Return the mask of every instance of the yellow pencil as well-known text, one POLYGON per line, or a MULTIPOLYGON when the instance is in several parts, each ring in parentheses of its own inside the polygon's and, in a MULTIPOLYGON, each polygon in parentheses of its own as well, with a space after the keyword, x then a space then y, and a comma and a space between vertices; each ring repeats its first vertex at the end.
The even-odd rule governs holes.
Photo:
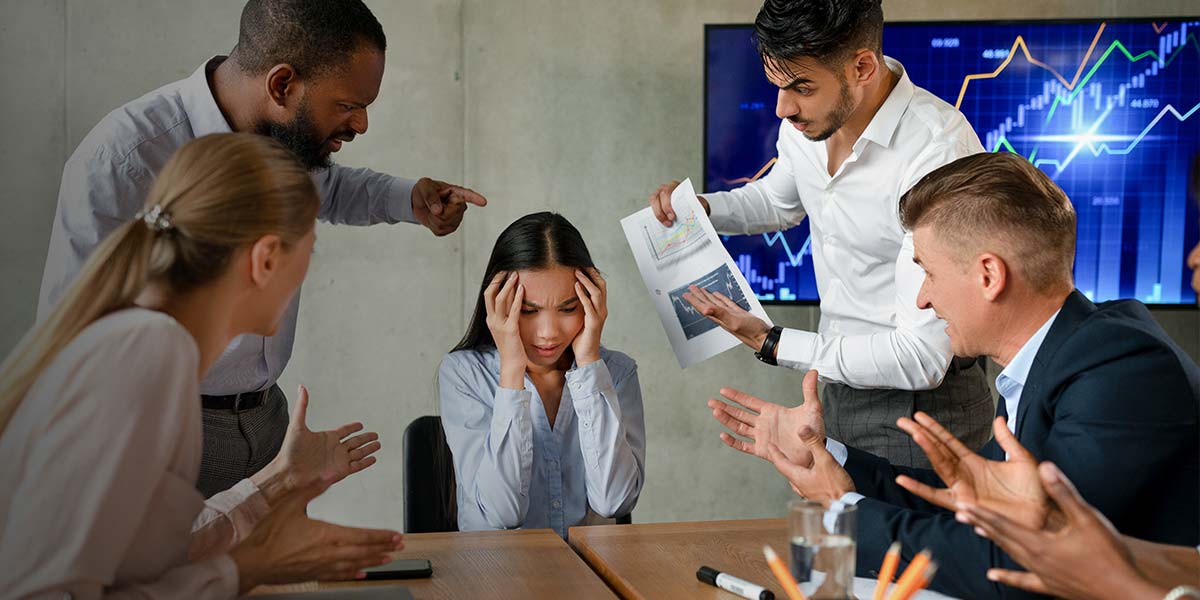
POLYGON ((877 585, 874 592, 873 600, 883 600, 889 584, 895 576, 900 556, 901 546, 900 541, 893 542, 886 554, 878 576, 877 585))
POLYGON ((930 564, 931 555, 928 550, 923 550, 913 559, 900 577, 896 585, 887 597, 887 600, 900 600, 904 597, 901 592, 905 589, 913 585, 924 574, 926 567, 930 564))
POLYGON ((764 545, 763 552, 768 564, 776 578, 788 596, 790 600, 808 600, 800 590, 797 583, 786 566, 783 563, 775 552, 769 545, 764 545))

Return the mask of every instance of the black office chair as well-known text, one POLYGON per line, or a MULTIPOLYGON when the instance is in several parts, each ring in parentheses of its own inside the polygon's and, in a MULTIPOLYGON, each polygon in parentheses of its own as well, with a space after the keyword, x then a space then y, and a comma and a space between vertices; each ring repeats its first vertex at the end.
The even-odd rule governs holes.
POLYGON ((404 528, 406 533, 451 532, 458 531, 457 518, 456 481, 452 457, 438 416, 423 416, 416 419, 406 428, 403 436, 404 466, 404 528))
MULTIPOLYGON (((452 457, 438 416, 423 416, 416 419, 406 428, 403 438, 403 447, 405 459, 404 478, 404 528, 406 533, 449 532, 458 531, 457 516, 456 482, 452 457)), ((632 513, 615 518, 616 524, 632 524, 632 513)))

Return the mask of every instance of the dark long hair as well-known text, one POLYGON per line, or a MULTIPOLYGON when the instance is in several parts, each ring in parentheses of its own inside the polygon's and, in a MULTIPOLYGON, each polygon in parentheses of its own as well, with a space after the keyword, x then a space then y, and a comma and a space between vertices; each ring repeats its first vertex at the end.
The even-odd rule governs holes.
POLYGON ((495 343, 486 322, 486 309, 483 297, 484 290, 498 273, 525 270, 535 270, 557 266, 562 266, 586 270, 594 267, 591 255, 579 231, 566 219, 557 213, 539 212, 521 217, 506 228, 497 239, 479 289, 476 306, 466 333, 451 352, 466 349, 480 350, 494 347, 495 343))

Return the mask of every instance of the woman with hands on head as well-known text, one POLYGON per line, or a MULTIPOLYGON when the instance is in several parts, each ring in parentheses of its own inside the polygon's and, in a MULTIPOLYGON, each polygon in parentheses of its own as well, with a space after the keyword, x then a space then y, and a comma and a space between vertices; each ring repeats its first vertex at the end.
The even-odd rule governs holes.
POLYGON ((1038 462, 1013 436, 1002 417, 995 420, 995 438, 1008 455, 1008 461, 992 461, 975 454, 930 416, 918 411, 912 419, 900 419, 897 424, 922 447, 947 488, 936 488, 901 475, 896 483, 926 500, 956 513, 957 520, 974 526, 977 534, 990 539, 1029 572, 995 568, 987 570, 987 579, 1029 591, 1074 600, 1158 600, 1168 597, 1200 597, 1200 549, 1149 542, 1119 534, 1100 512, 1088 504, 1053 462, 1038 462))
POLYGON ((309 173, 276 141, 252 134, 217 134, 190 141, 169 160, 157 178, 138 218, 121 226, 103 242, 53 313, 27 336, 0 369, 0 521, 0 587, 4 597, 145 598, 233 598, 265 583, 354 578, 366 567, 383 564, 402 546, 397 532, 342 527, 307 518, 305 506, 334 481, 373 463, 373 434, 347 437, 362 426, 355 424, 330 432, 311 432, 303 423, 308 398, 301 396, 281 459, 258 481, 243 482, 249 495, 221 494, 206 502, 196 487, 202 452, 200 378, 236 335, 272 335, 306 273, 314 240, 318 197, 309 173))
POLYGON ((528 528, 551 528, 564 538, 570 526, 608 522, 633 510, 645 480, 645 427, 636 363, 626 355, 600 346, 601 335, 607 315, 607 286, 577 229, 561 215, 545 212, 520 217, 499 235, 487 267, 467 334, 443 361, 438 374, 442 423, 453 457, 457 482, 458 525, 461 530, 528 528))

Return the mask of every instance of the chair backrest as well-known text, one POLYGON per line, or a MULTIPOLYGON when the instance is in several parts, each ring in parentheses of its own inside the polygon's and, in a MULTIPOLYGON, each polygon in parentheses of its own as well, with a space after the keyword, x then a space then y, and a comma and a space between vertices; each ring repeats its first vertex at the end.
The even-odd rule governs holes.
POLYGON ((423 416, 414 420, 405 430, 403 438, 404 463, 404 528, 406 533, 445 532, 457 531, 457 507, 455 474, 450 450, 438 416, 423 416))

